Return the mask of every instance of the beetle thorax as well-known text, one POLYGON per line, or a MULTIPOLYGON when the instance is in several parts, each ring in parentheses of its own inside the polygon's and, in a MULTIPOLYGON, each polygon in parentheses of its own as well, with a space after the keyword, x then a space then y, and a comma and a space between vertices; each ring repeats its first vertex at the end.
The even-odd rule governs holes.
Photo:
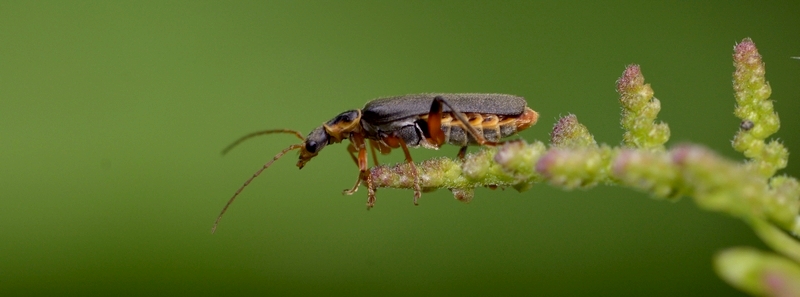
POLYGON ((340 114, 331 120, 323 124, 324 129, 328 135, 330 143, 338 143, 349 137, 351 133, 361 133, 361 110, 350 110, 340 114))

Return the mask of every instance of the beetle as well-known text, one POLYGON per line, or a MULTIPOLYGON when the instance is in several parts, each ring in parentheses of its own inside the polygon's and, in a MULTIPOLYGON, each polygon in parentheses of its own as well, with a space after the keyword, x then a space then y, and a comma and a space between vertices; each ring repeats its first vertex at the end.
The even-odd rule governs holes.
MULTIPOLYGON (((421 147, 435 149, 446 143, 460 146, 458 157, 463 160, 468 145, 493 146, 499 144, 502 138, 513 135, 535 124, 538 119, 538 113, 527 106, 525 99, 518 96, 502 94, 481 94, 475 93, 443 94, 418 94, 381 98, 370 101, 361 109, 354 109, 343 112, 313 130, 305 138, 299 131, 286 129, 264 130, 245 135, 224 149, 223 154, 247 139, 261 135, 277 133, 294 134, 302 143, 290 145, 277 154, 250 177, 231 197, 217 218, 212 229, 213 233, 226 210, 248 184, 287 152, 299 149, 299 159, 296 166, 301 169, 325 147, 349 139, 350 143, 347 149, 359 169, 358 179, 352 188, 344 190, 343 194, 351 195, 356 192, 362 181, 366 182, 368 190, 373 188, 371 178, 367 171, 367 142, 369 144, 374 164, 378 164, 376 150, 387 155, 392 149, 401 148, 405 155, 405 160, 412 168, 414 183, 414 205, 421 195, 419 178, 408 147, 421 147)), ((371 190, 367 202, 368 209, 375 205, 375 195, 371 190)))

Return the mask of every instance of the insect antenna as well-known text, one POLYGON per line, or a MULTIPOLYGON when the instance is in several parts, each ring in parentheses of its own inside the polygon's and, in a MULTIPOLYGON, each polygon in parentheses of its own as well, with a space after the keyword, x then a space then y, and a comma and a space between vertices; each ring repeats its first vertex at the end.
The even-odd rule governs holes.
POLYGON ((226 154, 232 149, 241 143, 248 139, 252 138, 256 136, 264 135, 268 134, 281 133, 293 134, 298 137, 301 141, 305 141, 305 138, 301 134, 301 133, 295 130, 283 129, 274 129, 270 130, 267 130, 254 132, 246 135, 240 138, 229 145, 222 151, 222 155, 226 154))
MULTIPOLYGON (((236 198, 248 184, 258 176, 265 170, 274 162, 280 158, 288 152, 303 147, 303 143, 292 145, 286 148, 279 153, 274 156, 272 160, 263 165, 262 168, 255 172, 234 194, 229 200, 225 206, 222 210, 215 222, 211 230, 212 235, 214 233, 223 215, 236 198)), ((235 143, 234 145, 243 140, 253 136, 258 135, 279 132, 293 133, 297 133, 296 131, 288 130, 267 130, 269 131, 256 132, 244 137, 235 143)))

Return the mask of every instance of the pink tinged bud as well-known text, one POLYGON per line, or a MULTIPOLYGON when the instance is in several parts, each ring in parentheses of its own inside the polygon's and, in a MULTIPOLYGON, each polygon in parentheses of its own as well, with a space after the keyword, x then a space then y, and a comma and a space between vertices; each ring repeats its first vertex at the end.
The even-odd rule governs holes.
POLYGON ((494 161, 504 166, 512 160, 527 144, 523 141, 512 141, 507 143, 500 147, 494 157, 494 161))
POLYGON ((592 135, 585 126, 578 122, 577 118, 574 114, 570 114, 561 118, 560 118, 554 126, 553 130, 551 133, 551 144, 556 147, 583 148, 589 147, 596 148, 597 144, 592 135))
POLYGON ((560 158, 560 154, 559 154, 558 150, 551 149, 538 160, 535 167, 537 172, 542 175, 548 178, 552 178, 550 171, 553 165, 557 163, 560 158))
POLYGON ((572 130, 572 126, 577 122, 576 116, 572 114, 567 115, 567 116, 560 118, 554 126, 553 130, 550 135, 551 137, 551 143, 556 144, 562 143, 565 138, 570 138, 569 134, 572 130))
POLYGON ((453 194, 455 199, 459 201, 464 203, 468 203, 471 202, 474 197, 474 190, 472 189, 462 189, 455 188, 450 190, 453 194))
POLYGON ((761 61, 761 56, 758 52, 754 42, 749 38, 745 38, 743 41, 735 45, 734 50, 734 60, 736 63, 753 65, 754 64, 759 64, 761 61))
POLYGON ((641 73, 639 65, 631 64, 625 70, 622 75, 617 81, 617 93, 624 93, 642 86, 644 82, 644 78, 641 73))
POLYGON ((633 156, 635 156, 632 150, 625 149, 620 152, 614 160, 611 167, 612 173, 615 176, 622 176, 625 172, 630 161, 633 156))

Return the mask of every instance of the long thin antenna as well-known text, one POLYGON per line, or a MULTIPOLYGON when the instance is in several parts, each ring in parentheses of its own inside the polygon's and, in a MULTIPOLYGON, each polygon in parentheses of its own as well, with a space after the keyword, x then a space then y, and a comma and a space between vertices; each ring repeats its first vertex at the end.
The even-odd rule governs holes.
MULTIPOLYGON (((263 167, 254 173, 235 193, 229 200, 225 206, 222 210, 215 222, 211 230, 212 235, 214 233, 223 215, 236 198, 248 184, 258 176, 265 170, 274 162, 280 158, 289 151, 303 147, 302 143, 298 144, 295 144, 288 147, 273 157, 274 158, 262 166, 263 167)), ((251 135, 259 135, 254 133, 245 137, 246 138, 251 137, 251 135)), ((282 130, 269 130, 272 131, 284 131, 282 130)), ((284 130, 287 131, 292 131, 290 130, 284 130)))
POLYGON ((254 132, 246 135, 240 138, 228 146, 222 151, 222 155, 224 155, 239 144, 250 138, 257 136, 276 133, 282 133, 293 134, 298 137, 301 141, 305 141, 305 138, 301 134, 301 133, 295 130, 283 129, 273 129, 271 130, 267 130, 254 132))

